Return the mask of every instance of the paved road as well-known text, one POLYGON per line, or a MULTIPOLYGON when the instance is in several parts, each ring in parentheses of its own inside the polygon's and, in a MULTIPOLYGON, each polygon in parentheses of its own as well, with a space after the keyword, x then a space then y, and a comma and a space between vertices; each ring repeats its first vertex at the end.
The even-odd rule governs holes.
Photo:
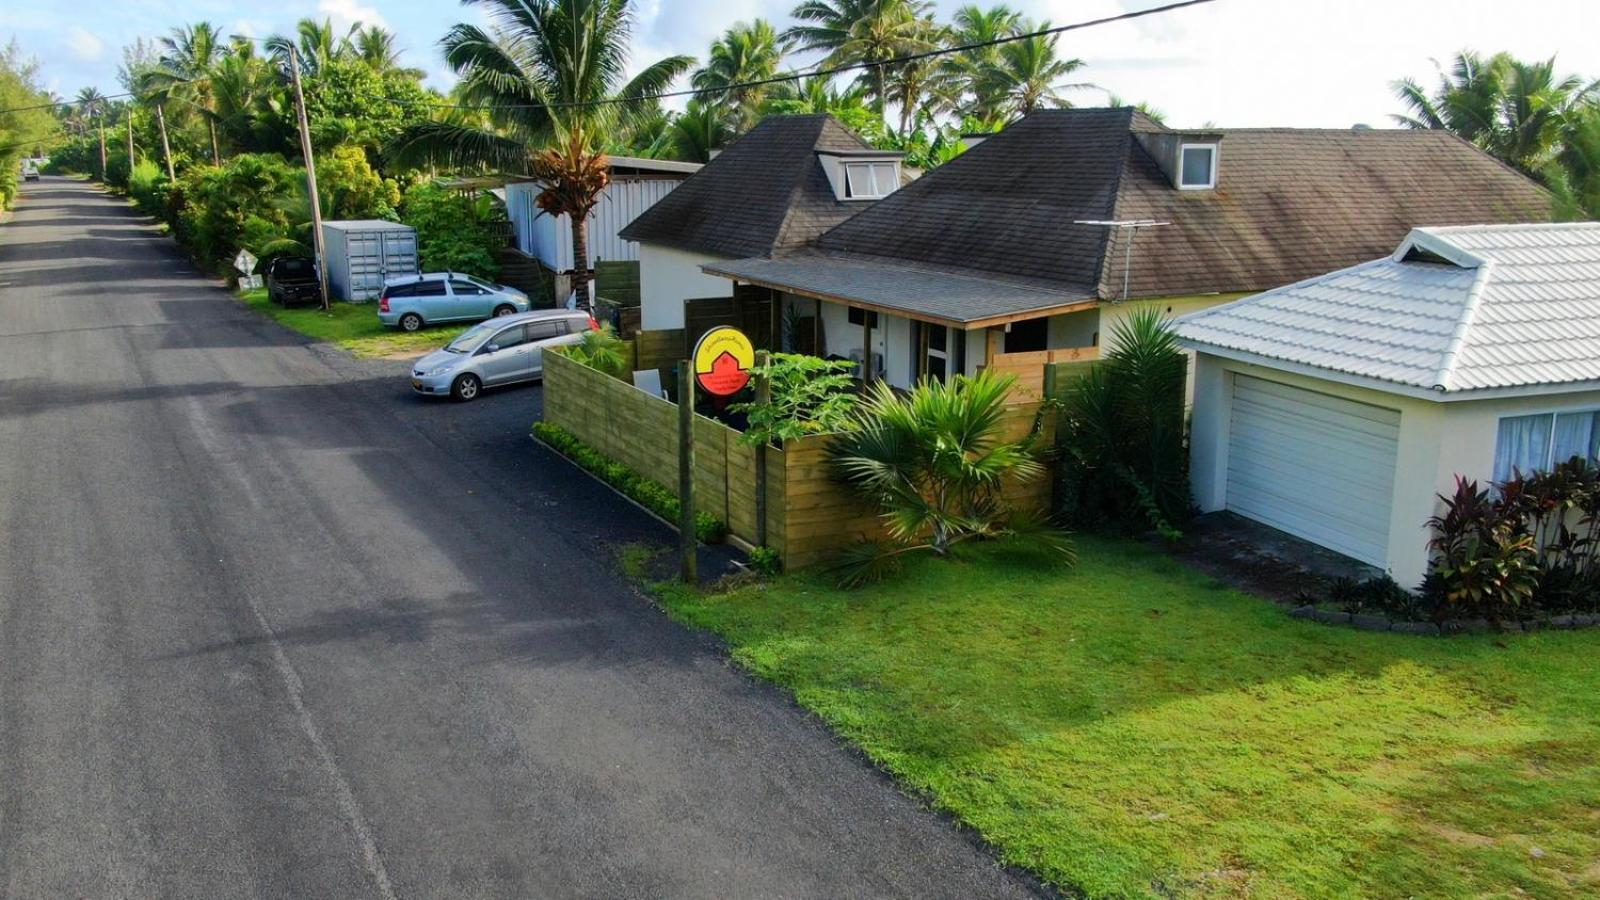
POLYGON ((15 221, 0 228, 0 871, 4 897, 509 897, 1026 896, 1033 890, 940 818, 905 797, 774 692, 732 670, 706 638, 673 625, 610 571, 603 542, 666 538, 635 512, 526 440, 538 389, 510 390, 465 407, 414 401, 399 378, 404 364, 361 363, 305 341, 254 315, 197 273, 121 203, 71 181, 49 179, 27 187, 15 221))

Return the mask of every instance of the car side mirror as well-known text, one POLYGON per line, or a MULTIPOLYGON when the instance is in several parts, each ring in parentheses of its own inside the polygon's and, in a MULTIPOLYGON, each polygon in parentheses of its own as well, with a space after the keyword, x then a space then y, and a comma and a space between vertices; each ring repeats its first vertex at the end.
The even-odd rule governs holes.
POLYGON ((497 352, 500 348, 498 344, 491 343, 485 346, 485 352, 490 353, 497 352))

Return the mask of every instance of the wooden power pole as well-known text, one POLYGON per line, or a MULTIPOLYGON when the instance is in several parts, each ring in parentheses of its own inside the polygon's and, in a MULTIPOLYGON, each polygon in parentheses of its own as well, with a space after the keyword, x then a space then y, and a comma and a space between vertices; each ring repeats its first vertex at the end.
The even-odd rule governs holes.
POLYGON ((175 182, 175 172, 164 114, 164 104, 158 103, 156 107, 157 122, 162 144, 164 161, 170 183, 175 182))
POLYGON ((312 220, 313 236, 323 311, 330 311, 330 302, 320 203, 315 173, 315 164, 302 87, 298 54, 292 42, 289 47, 289 64, 296 104, 298 125, 305 166, 312 220))
POLYGON ((132 172, 135 162, 134 128, 133 125, 133 110, 131 105, 127 108, 126 123, 127 155, 128 157, 129 175, 130 185, 132 172))
POLYGON ((104 113, 103 108, 97 117, 99 142, 99 179, 104 185, 107 177, 107 154, 105 134, 104 113))

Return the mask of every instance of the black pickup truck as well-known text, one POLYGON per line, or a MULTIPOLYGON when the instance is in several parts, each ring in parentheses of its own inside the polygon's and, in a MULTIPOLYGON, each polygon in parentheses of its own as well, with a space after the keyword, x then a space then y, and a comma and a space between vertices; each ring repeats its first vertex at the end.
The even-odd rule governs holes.
POLYGON ((271 261, 266 268, 266 284, 270 301, 286 307, 305 302, 321 303, 320 282, 314 260, 304 257, 281 257, 271 261))

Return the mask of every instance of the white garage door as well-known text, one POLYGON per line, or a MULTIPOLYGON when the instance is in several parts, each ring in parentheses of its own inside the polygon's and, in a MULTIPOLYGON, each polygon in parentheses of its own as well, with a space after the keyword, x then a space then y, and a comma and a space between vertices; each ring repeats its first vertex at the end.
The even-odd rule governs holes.
POLYGON ((1399 412, 1237 374, 1234 384, 1228 455, 1227 506, 1238 513, 1368 563, 1385 566, 1400 417, 1399 412))

